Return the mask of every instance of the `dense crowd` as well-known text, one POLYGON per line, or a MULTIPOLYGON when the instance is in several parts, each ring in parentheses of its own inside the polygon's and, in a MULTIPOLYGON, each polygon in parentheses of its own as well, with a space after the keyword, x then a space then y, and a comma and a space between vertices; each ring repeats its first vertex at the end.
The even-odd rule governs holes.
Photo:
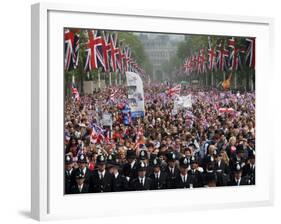
POLYGON ((165 93, 169 87, 166 83, 152 83, 144 86, 145 98, 145 117, 133 118, 122 112, 127 102, 126 87, 114 87, 98 90, 89 95, 81 96, 79 101, 70 97, 65 100, 65 194, 80 193, 128 191, 225 186, 255 185, 255 96, 254 92, 224 91, 213 88, 207 89, 202 88, 182 87, 180 95, 192 95, 192 108, 182 108, 175 113, 173 110, 175 97, 170 97, 165 93), (103 127, 101 121, 104 113, 112 114, 112 127, 103 127), (232 108, 224 111, 219 108, 232 108))

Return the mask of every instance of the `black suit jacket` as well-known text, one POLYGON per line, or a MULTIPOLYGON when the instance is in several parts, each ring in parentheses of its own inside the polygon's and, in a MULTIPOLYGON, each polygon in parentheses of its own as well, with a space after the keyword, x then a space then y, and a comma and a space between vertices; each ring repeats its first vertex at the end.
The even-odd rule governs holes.
POLYGON ((103 179, 100 179, 99 175, 98 170, 95 170, 93 173, 91 183, 91 187, 90 191, 95 193, 102 192, 110 192, 114 189, 112 189, 113 180, 113 176, 107 171, 106 170, 103 179))
MULTIPOLYGON (((85 175, 85 177, 84 184, 88 184, 90 188, 91 186, 91 181, 92 175, 92 171, 90 170, 86 167, 86 171, 84 175, 85 175)), ((79 173, 79 168, 78 168, 74 170, 73 172, 74 178, 76 175, 78 171, 79 173)))
POLYGON ((152 179, 152 185, 151 189, 155 190, 156 189, 166 189, 168 185, 168 177, 167 173, 166 173, 162 171, 160 172, 160 176, 157 180, 155 177, 155 176, 154 172, 150 174, 150 178, 152 179))
POLYGON ((178 174, 175 181, 176 185, 176 188, 190 188, 192 184, 193 188, 195 184, 194 182, 194 178, 191 175, 187 175, 187 179, 185 183, 183 182, 180 174, 178 174))
POLYGON ((223 160, 220 162, 220 166, 216 160, 216 162, 214 168, 215 171, 226 173, 228 174, 229 172, 229 167, 223 160))
POLYGON ((71 189, 71 194, 78 194, 85 193, 89 193, 89 185, 88 184, 84 184, 82 188, 82 191, 80 192, 77 184, 76 184, 72 186, 71 189))
POLYGON ((202 172, 201 174, 201 172, 197 170, 192 170, 192 169, 188 171, 188 175, 192 177, 192 180, 191 178, 193 185, 193 187, 203 187, 204 185, 204 177, 202 172))
POLYGON ((248 164, 244 166, 243 169, 243 176, 248 177, 250 180, 250 184, 255 184, 255 167, 253 168, 249 165, 251 164, 248 164))
POLYGON ((131 180, 136 178, 137 176, 137 162, 135 162, 133 166, 133 168, 131 168, 131 164, 129 163, 124 164, 122 171, 122 172, 125 177, 129 177, 130 179, 131 180))
POLYGON ((72 186, 76 184, 74 173, 74 170, 72 170, 71 174, 67 174, 69 173, 65 170, 65 194, 70 194, 71 192, 71 190, 72 186))
POLYGON ((133 179, 130 184, 130 189, 134 191, 145 190, 151 190, 152 186, 152 179, 148 177, 145 177, 145 180, 144 185, 141 184, 138 177, 134 179, 133 179))
POLYGON ((113 177, 112 184, 112 191, 116 192, 123 191, 128 191, 129 189, 128 181, 127 180, 125 176, 121 174, 118 174, 118 175, 116 179, 114 175, 113 177))
POLYGON ((228 185, 231 186, 239 186, 244 185, 249 185, 249 179, 245 177, 241 177, 241 180, 239 185, 237 183, 234 178, 231 178, 231 179, 228 185))
POLYGON ((179 169, 175 167, 174 169, 174 173, 172 174, 169 169, 169 167, 168 165, 165 169, 165 171, 167 174, 168 181, 167 186, 167 188, 171 189, 175 189, 176 187, 176 178, 179 174, 179 169))

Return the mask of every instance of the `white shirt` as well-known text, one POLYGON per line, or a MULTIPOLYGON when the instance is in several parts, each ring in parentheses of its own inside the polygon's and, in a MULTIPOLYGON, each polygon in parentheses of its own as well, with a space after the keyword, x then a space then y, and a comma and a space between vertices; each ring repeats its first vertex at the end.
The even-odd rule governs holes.
POLYGON ((182 182, 184 182, 184 184, 187 180, 187 174, 185 175, 180 174, 181 176, 182 182))
POLYGON ((101 180, 102 178, 103 177, 104 179, 105 174, 105 170, 102 172, 98 171, 99 177, 101 180), (101 176, 102 174, 102 177, 101 176))
POLYGON ((235 179, 236 184, 239 186, 240 186, 241 178, 240 179, 236 180, 238 179, 235 179))
POLYGON ((131 169, 132 169, 136 161, 134 159, 134 161, 132 161, 131 165, 130 163, 131 169))
POLYGON ((119 174, 118 171, 115 175, 114 173, 115 178, 117 178, 119 174))
POLYGON ((73 170, 73 168, 69 169, 71 170, 66 170, 67 174, 71 175, 73 170))
POLYGON ((155 178, 160 178, 160 171, 156 173, 154 171, 155 178))
POLYGON ((79 192, 82 192, 83 186, 83 184, 79 185, 78 184, 78 188, 79 192))
POLYGON ((173 167, 169 167, 170 172, 173 174, 174 174, 174 168, 173 167))
POLYGON ((141 178, 140 176, 139 178, 139 182, 144 186, 145 181, 145 177, 141 178))

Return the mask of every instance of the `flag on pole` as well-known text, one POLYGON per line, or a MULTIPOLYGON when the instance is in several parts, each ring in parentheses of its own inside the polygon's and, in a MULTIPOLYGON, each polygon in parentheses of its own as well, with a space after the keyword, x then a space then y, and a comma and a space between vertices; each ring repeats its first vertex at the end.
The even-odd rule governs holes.
POLYGON ((246 65, 247 63, 249 67, 254 69, 255 67, 255 38, 246 38, 246 41, 250 43, 249 44, 248 48, 246 52, 246 65))
POLYGON ((73 32, 68 29, 66 29, 64 35, 65 47, 65 52, 64 69, 67 71, 74 69, 76 69, 78 65, 79 55, 79 34, 73 32))
POLYGON ((92 31, 88 31, 88 37, 89 39, 87 44, 86 51, 87 56, 86 57, 86 61, 84 69, 87 71, 90 71, 94 69, 102 68, 104 72, 105 71, 108 71, 107 58, 107 53, 105 40, 103 36, 101 35, 101 31, 97 30, 90 30, 92 31))
POLYGON ((170 97, 177 96, 175 95, 180 95, 181 88, 181 84, 180 84, 176 85, 176 86, 171 88, 167 90, 167 95, 170 97))

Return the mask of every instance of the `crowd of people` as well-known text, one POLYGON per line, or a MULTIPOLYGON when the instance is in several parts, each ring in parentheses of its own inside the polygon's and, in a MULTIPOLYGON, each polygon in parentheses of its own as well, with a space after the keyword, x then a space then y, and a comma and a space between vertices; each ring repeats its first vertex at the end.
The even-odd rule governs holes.
POLYGON ((126 87, 111 87, 98 90, 88 95, 81 96, 78 101, 71 97, 65 98, 65 149, 65 194, 84 193, 168 189, 228 186, 255 185, 255 92, 224 91, 213 88, 205 88, 182 86, 180 95, 186 95, 191 94, 192 102, 192 108, 182 108, 173 112, 175 97, 167 96, 168 83, 151 83, 144 86, 145 115, 143 117, 133 118, 122 112, 127 105, 127 93, 126 87), (102 117, 104 113, 112 115, 112 127, 102 125, 102 117), (225 111, 220 108, 227 108, 225 111))

